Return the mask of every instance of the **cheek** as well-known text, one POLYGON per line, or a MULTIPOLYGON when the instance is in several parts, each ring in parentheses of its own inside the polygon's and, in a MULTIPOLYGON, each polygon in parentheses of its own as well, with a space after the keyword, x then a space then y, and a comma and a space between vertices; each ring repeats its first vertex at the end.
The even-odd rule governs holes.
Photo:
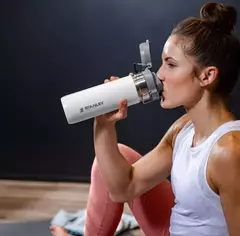
POLYGON ((168 96, 178 97, 179 98, 180 96, 185 98, 189 97, 189 99, 190 99, 198 94, 200 90, 200 86, 196 78, 195 78, 189 74, 186 75, 178 73, 180 74, 173 75, 164 81, 164 89, 166 92, 168 96))
POLYGON ((197 80, 197 78, 194 78, 189 75, 187 76, 183 76, 179 74, 178 76, 170 76, 163 81, 163 95, 160 103, 162 108, 169 109, 170 109, 182 106, 187 107, 194 103, 195 103, 200 99, 201 95, 201 88, 197 80))
POLYGON ((176 90, 180 90, 185 89, 189 86, 189 83, 188 78, 182 76, 177 74, 176 75, 172 74, 173 75, 169 75, 164 82, 165 87, 164 90, 171 93, 172 92, 176 92, 176 90))

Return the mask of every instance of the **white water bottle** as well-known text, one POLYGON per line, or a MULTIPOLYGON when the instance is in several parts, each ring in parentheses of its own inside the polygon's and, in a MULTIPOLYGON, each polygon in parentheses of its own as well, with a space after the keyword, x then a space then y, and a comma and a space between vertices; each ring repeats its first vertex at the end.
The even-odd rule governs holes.
POLYGON ((86 120, 118 109, 119 104, 121 99, 127 99, 127 105, 130 106, 140 103, 140 102, 144 104, 155 101, 160 99, 162 88, 162 84, 154 72, 151 72, 150 69, 152 65, 151 62, 150 55, 149 40, 139 45, 142 63, 140 64, 144 70, 132 76, 131 75, 106 83, 99 85, 80 91, 74 93, 63 97, 61 99, 62 106, 68 123, 72 124, 86 120))

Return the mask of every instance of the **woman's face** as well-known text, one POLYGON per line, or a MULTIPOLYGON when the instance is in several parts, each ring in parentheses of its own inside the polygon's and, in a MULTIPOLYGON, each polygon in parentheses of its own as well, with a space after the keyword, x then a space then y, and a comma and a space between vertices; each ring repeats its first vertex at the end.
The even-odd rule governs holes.
POLYGON ((173 108, 183 106, 187 108, 192 106, 197 103, 200 99, 203 93, 203 89, 200 85, 200 80, 196 76, 194 72, 194 59, 190 57, 185 55, 182 47, 181 42, 176 35, 171 35, 166 42, 163 49, 162 56, 162 64, 157 73, 158 77, 162 81, 163 85, 163 90, 161 102, 161 106, 164 108, 173 108))

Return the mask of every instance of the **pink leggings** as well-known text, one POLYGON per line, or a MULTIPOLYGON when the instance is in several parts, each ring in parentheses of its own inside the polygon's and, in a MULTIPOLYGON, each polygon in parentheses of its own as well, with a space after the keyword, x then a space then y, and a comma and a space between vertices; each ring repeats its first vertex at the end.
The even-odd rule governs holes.
MULTIPOLYGON (((169 229, 171 210, 174 203, 174 197, 170 182, 165 180, 148 192, 128 203, 131 210, 141 229, 146 236, 164 236, 169 235, 169 229)), ((86 236, 113 236, 120 221, 124 205, 123 203, 114 202, 110 199, 108 191, 99 171, 96 159, 96 157, 92 166, 91 177, 91 182, 89 196, 87 206, 86 229, 86 236)), ((130 165, 141 158, 141 155, 132 149, 122 144, 119 144, 119 150, 128 162, 130 165)))

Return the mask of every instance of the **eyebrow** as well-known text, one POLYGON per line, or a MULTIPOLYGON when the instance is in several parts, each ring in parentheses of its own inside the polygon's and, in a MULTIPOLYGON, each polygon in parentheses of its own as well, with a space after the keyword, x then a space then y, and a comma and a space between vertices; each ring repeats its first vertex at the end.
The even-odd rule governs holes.
POLYGON ((175 61, 177 61, 172 57, 167 57, 163 60, 167 61, 171 59, 175 61))

